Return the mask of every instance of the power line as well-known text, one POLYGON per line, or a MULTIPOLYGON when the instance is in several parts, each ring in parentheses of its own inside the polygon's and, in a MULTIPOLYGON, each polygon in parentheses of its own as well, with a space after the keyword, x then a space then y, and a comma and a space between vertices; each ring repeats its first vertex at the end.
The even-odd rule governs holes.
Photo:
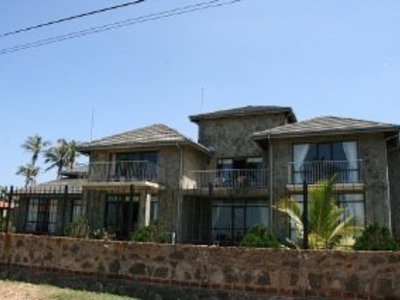
POLYGON ((146 0, 136 0, 138 1, 129 2, 118 5, 113 6, 100 9, 81 14, 75 15, 44 23, 42 23, 37 25, 31 26, 16 30, 0 34, 0 38, 21 33, 24 32, 33 30, 52 25, 76 19, 93 15, 101 13, 108 11, 117 9, 125 7, 132 5, 138 4, 145 1, 146 0))
POLYGON ((110 30, 138 24, 170 17, 178 15, 186 14, 197 11, 234 4, 243 0, 232 0, 221 2, 221 0, 213 0, 211 1, 203 2, 187 6, 177 8, 147 15, 117 22, 94 27, 53 37, 15 46, 14 47, 4 48, 0 50, 0 55, 3 55, 36 47, 44 46, 50 44, 81 37, 110 30))

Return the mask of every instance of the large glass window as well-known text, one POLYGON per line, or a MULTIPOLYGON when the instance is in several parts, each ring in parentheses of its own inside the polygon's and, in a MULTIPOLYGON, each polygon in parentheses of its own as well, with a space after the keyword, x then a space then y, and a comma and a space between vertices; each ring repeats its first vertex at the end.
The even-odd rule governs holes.
POLYGON ((267 205, 260 202, 231 202, 217 201, 212 206, 212 240, 216 242, 231 244, 236 244, 240 242, 247 230, 255 225, 263 225, 268 226, 268 209, 267 205))
POLYGON ((139 208, 139 196, 137 195, 133 196, 132 198, 128 195, 108 195, 106 199, 105 220, 105 228, 108 233, 116 234, 117 239, 125 239, 129 238, 130 234, 137 228, 137 224, 139 208))
POLYGON ((26 222, 26 229, 28 232, 47 233, 56 233, 57 217, 57 200, 48 198, 30 198, 28 205, 28 210, 26 222))
POLYGON ((249 157, 251 158, 235 159, 226 158, 217 160, 217 169, 218 169, 214 183, 215 186, 234 187, 240 186, 244 187, 250 186, 254 187, 259 186, 263 186, 265 183, 265 179, 263 167, 263 161, 261 157, 249 157))
POLYGON ((71 221, 77 221, 82 215, 82 199, 72 199, 71 217, 71 221))
POLYGON ((142 181, 152 181, 157 179, 157 161, 158 157, 157 152, 131 152, 127 153, 117 153, 115 158, 116 162, 115 169, 115 180, 142 181))
MULTIPOLYGON (((348 193, 346 194, 337 194, 335 195, 337 203, 340 207, 344 209, 344 212, 342 218, 344 220, 352 216, 354 217, 352 226, 365 226, 365 207, 364 194, 356 193, 348 193)), ((300 204, 301 213, 303 213, 303 194, 295 194, 291 196, 294 200, 300 204)), ((291 238, 293 239, 295 236, 294 226, 291 223, 291 238)))
POLYGON ((157 220, 158 218, 158 202, 157 198, 154 199, 155 196, 152 196, 150 211, 150 220, 153 222, 157 220))
POLYGON ((345 209, 344 216, 345 219, 349 217, 350 216, 354 216, 354 220, 353 225, 356 226, 364 226, 365 224, 365 212, 364 195, 362 194, 339 194, 337 197, 338 202, 341 207, 345 209))
POLYGON ((304 181, 311 183, 335 176, 336 176, 336 181, 341 183, 352 182, 357 182, 359 179, 359 167, 357 151, 357 142, 353 141, 349 141, 347 142, 311 143, 297 144, 293 145, 293 161, 291 170, 292 172, 291 182, 296 183, 300 183, 304 181))

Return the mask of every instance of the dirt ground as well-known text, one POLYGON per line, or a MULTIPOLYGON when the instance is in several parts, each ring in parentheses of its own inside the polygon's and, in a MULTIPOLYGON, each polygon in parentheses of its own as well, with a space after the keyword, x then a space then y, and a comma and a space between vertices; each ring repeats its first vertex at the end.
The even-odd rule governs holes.
POLYGON ((96 293, 81 291, 76 291, 69 289, 63 289, 56 287, 45 285, 41 285, 25 283, 21 282, 9 281, 0 281, 0 299, 15 300, 23 300, 27 299, 32 300, 46 300, 50 299, 59 300, 78 300, 82 299, 89 300, 126 300, 131 298, 108 294, 96 293))

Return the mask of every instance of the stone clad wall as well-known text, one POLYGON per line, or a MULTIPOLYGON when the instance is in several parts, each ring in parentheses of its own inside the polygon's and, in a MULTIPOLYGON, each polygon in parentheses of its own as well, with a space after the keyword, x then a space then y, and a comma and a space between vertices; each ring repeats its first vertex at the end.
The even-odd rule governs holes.
POLYGON ((314 251, 235 248, 183 245, 167 245, 101 241, 25 235, 10 235, 0 234, 0 270, 25 267, 33 272, 39 270, 70 274, 101 278, 129 280, 133 283, 155 283, 162 286, 177 287, 195 287, 201 290, 225 290, 238 292, 271 293, 291 295, 319 296, 353 298, 360 297, 383 299, 400 299, 400 252, 356 252, 314 251))

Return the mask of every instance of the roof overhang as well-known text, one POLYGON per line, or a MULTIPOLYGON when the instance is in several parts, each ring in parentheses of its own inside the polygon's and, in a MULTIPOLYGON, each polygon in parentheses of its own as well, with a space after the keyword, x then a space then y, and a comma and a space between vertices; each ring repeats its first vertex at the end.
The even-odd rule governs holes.
POLYGON ((211 156, 211 150, 204 146, 200 144, 190 141, 183 140, 181 141, 166 142, 160 143, 161 142, 151 143, 126 143, 105 145, 83 146, 78 146, 77 151, 84 154, 88 154, 94 151, 122 151, 132 149, 157 149, 165 147, 184 146, 190 146, 201 152, 211 156))
POLYGON ((356 129, 340 130, 339 129, 322 131, 311 131, 303 132, 283 133, 278 134, 270 133, 256 133, 252 135, 252 140, 259 141, 267 139, 289 139, 309 137, 331 136, 340 135, 364 134, 373 133, 395 133, 400 131, 400 126, 390 126, 392 127, 382 128, 356 129))
POLYGON ((229 118, 236 117, 246 117, 258 115, 282 114, 286 114, 288 118, 291 123, 297 122, 297 119, 291 107, 277 107, 274 109, 269 109, 257 111, 258 110, 252 111, 247 111, 239 112, 241 111, 231 113, 227 112, 226 114, 217 112, 213 113, 207 113, 189 116, 189 120, 194 123, 198 123, 204 120, 209 120, 229 118))

